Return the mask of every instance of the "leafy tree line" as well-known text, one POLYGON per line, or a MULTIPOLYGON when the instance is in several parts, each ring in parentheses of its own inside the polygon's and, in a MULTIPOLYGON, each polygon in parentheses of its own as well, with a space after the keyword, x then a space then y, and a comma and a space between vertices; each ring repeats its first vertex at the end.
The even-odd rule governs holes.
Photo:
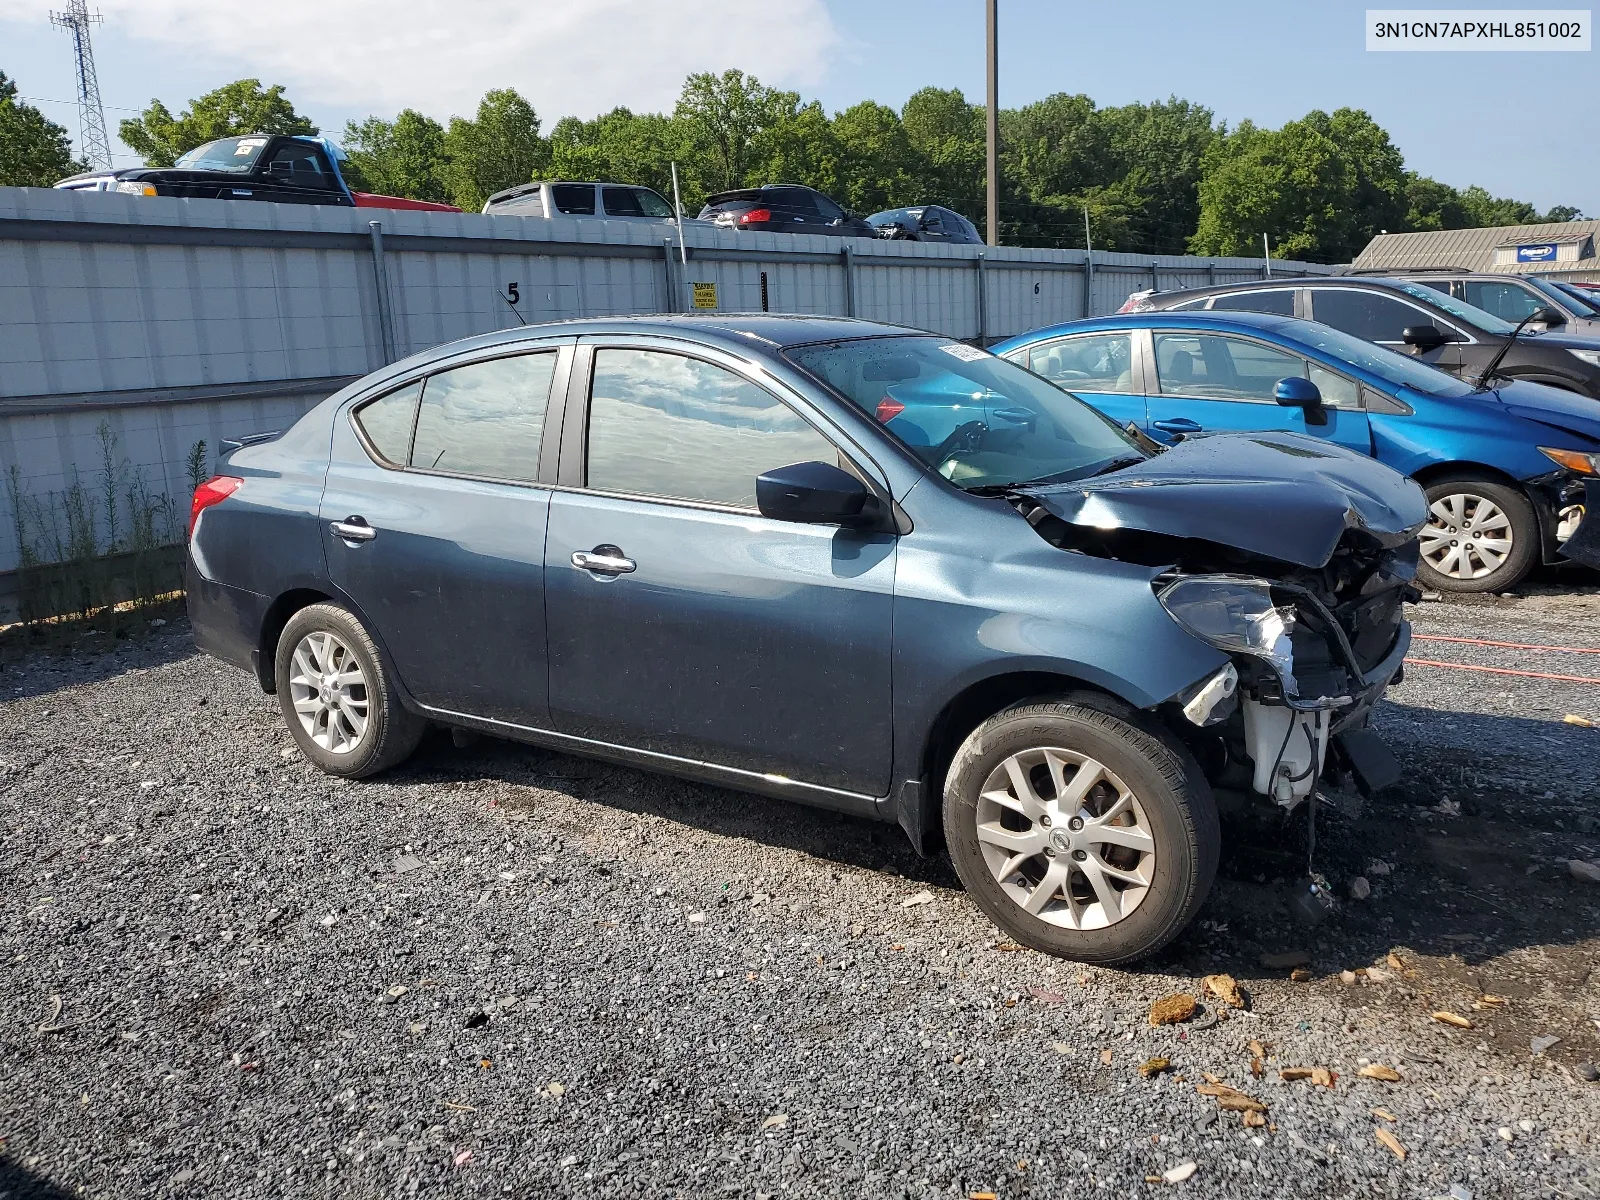
MULTIPOLYGON (((1479 186, 1459 190, 1409 170, 1386 132, 1363 110, 1314 111, 1273 131, 1246 121, 1231 130, 1203 106, 1179 99, 1101 108, 1086 96, 1061 93, 1001 113, 1001 241, 1010 244, 1082 247, 1088 230, 1097 249, 1256 256, 1266 233, 1276 256, 1347 262, 1378 232, 1558 221, 1581 215, 1567 206, 1541 213, 1525 202, 1494 197, 1479 186)), ((441 122, 414 109, 346 124, 341 140, 350 156, 346 174, 358 188, 478 209, 492 192, 535 178, 608 179, 645 184, 670 196, 672 163, 677 162, 685 207, 692 214, 713 191, 777 181, 809 183, 860 214, 917 202, 942 202, 984 226, 984 110, 954 89, 924 88, 898 109, 867 100, 830 116, 820 104, 733 70, 689 75, 671 113, 636 113, 623 107, 589 120, 566 116, 546 131, 536 111, 513 89, 489 90, 473 115, 441 122)), ((230 133, 316 133, 278 88, 249 78, 201 96, 176 117, 160 100, 121 126, 121 138, 154 165, 167 165, 188 148, 230 133)), ((73 168, 64 131, 7 98, 0 83, 0 182, 49 182, 73 168), (27 138, 10 134, 11 111, 33 114, 27 138), (15 151, 24 142, 56 149, 15 151)))

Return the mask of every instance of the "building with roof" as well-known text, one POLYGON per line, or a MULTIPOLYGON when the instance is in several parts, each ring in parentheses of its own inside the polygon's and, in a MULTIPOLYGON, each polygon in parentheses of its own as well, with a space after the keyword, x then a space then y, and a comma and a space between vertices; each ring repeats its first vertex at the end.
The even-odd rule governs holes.
POLYGON ((1355 259, 1350 269, 1356 272, 1443 269, 1476 273, 1532 274, 1561 280, 1600 282, 1600 257, 1595 253, 1600 236, 1600 220, 1579 220, 1564 222, 1378 235, 1355 259))

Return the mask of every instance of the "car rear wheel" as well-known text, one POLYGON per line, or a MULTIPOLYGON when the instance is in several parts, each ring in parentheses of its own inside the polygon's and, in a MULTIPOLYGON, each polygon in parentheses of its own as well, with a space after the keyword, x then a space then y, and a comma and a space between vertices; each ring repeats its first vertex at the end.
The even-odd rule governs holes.
POLYGON ((1428 521, 1421 534, 1420 582, 1435 591, 1482 592, 1506 590, 1522 580, 1536 563, 1539 546, 1539 530, 1533 507, 1521 492, 1505 485, 1473 477, 1455 477, 1431 481, 1425 489, 1429 510, 1428 521))
POLYGON ((354 778, 369 776, 400 763, 416 749, 427 723, 402 706, 382 658, 363 626, 348 610, 327 603, 308 606, 292 615, 280 636, 275 659, 278 700, 292 736, 307 759, 329 774, 354 778))
POLYGON ((945 781, 944 829, 956 871, 980 908, 1013 940, 1046 953, 1104 965, 1124 964, 1153 954, 1177 936, 1198 909, 1210 889, 1219 856, 1220 835, 1214 798, 1194 759, 1157 726, 1097 695, 1083 695, 1004 710, 975 729, 957 752, 945 781))

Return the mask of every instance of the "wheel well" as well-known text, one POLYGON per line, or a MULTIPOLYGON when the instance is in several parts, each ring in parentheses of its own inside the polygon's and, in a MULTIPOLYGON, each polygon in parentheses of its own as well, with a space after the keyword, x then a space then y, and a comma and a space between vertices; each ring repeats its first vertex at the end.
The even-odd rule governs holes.
POLYGON ((280 595, 268 609, 262 622, 256 658, 258 679, 263 690, 270 694, 276 691, 275 660, 278 640, 285 626, 295 613, 310 605, 330 600, 330 595, 311 589, 296 589, 280 595))
POLYGON ((1429 465, 1415 472, 1411 478, 1424 487, 1439 479, 1469 477, 1478 478, 1512 488, 1525 495, 1527 491, 1519 481, 1505 472, 1484 464, 1469 462, 1453 462, 1429 465))
POLYGON ((971 685, 949 701, 934 720, 924 744, 919 766, 928 802, 937 811, 942 802, 943 777, 956 751, 974 728, 993 715, 1026 700, 1077 692, 1096 692, 1124 708, 1123 702, 1107 692, 1073 676, 1048 672, 1019 672, 985 679, 971 685))

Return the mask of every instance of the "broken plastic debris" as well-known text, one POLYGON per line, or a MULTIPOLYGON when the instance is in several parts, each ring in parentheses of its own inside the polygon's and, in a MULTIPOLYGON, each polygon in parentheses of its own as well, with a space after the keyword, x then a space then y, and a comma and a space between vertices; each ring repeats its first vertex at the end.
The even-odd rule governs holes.
POLYGON ((1548 1050, 1562 1040, 1559 1036, 1553 1035, 1534 1036, 1530 1042, 1530 1047, 1533 1057, 1541 1056, 1548 1050))
POLYGON ((1596 728, 1597 722, 1589 718, 1574 714, 1567 714, 1562 718, 1565 724, 1586 728, 1596 728))
POLYGON ((764 1130, 783 1127, 787 1125, 789 1118, 787 1113, 774 1113, 763 1120, 761 1128, 764 1130))
POLYGON ((1371 897, 1371 887, 1369 881, 1363 876, 1356 876, 1349 882, 1348 891, 1352 900, 1363 901, 1371 897))
POLYGON ((908 908, 928 904, 933 901, 933 896, 930 891, 924 890, 902 900, 902 908, 908 908))
POLYGON ((1139 1066, 1138 1071, 1145 1078, 1151 1078, 1171 1069, 1171 1061, 1167 1058, 1158 1056, 1149 1059, 1139 1066))
POLYGON ((1169 1169, 1162 1174, 1162 1180, 1169 1185, 1174 1185, 1185 1181, 1192 1177, 1197 1171, 1197 1165, 1193 1160, 1188 1160, 1169 1169))

